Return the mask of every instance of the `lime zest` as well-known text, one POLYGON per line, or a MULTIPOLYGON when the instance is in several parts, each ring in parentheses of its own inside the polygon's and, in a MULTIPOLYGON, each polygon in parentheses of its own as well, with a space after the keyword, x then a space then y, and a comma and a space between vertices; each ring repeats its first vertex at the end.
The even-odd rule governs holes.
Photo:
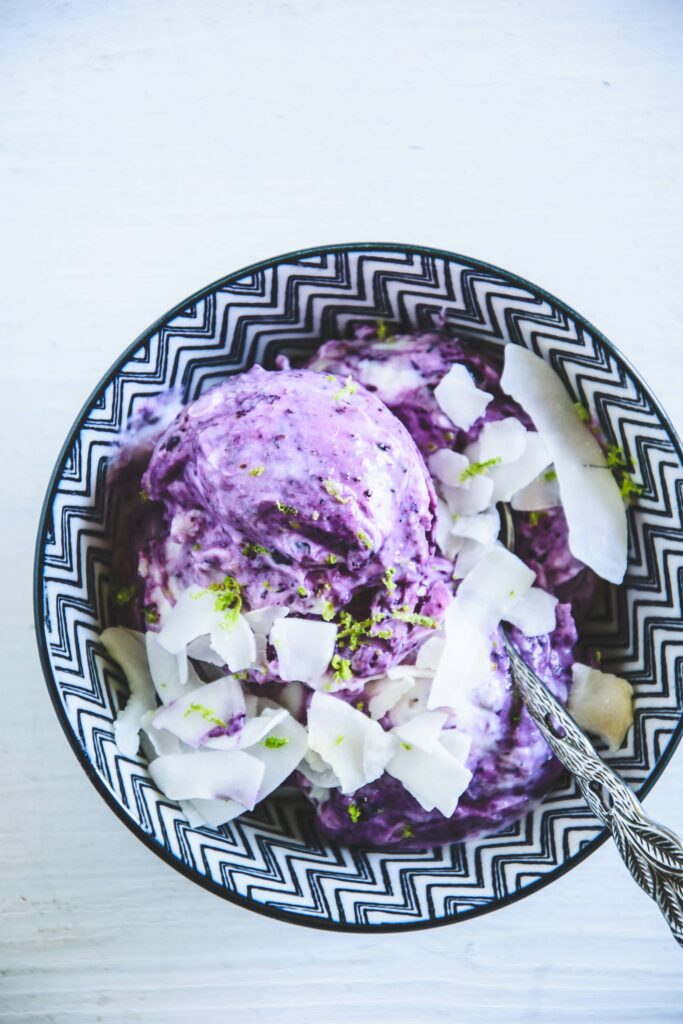
POLYGON ((249 542, 246 542, 242 548, 242 553, 247 557, 255 556, 260 554, 267 555, 270 553, 268 549, 261 545, 249 542))
POLYGON ((348 805, 346 809, 351 821, 355 824, 358 822, 361 816, 361 810, 355 802, 353 802, 348 805))
POLYGON ((337 556, 332 553, 328 553, 326 560, 327 564, 331 566, 335 565, 338 561, 337 556))
POLYGON ((186 718, 193 713, 200 714, 202 718, 211 724, 221 728, 227 728, 226 722, 219 718, 211 708, 199 703, 193 703, 185 710, 183 717, 186 718))
POLYGON ((350 680, 352 677, 351 665, 349 659, 343 658, 339 655, 335 654, 332 659, 331 664, 334 674, 334 682, 338 684, 350 680))
POLYGON ((372 543, 369 537, 362 530, 358 531, 356 535, 358 539, 368 550, 372 550, 372 543))
POLYGON ((115 594, 115 600, 118 605, 123 606, 130 603, 137 589, 135 584, 128 586, 119 588, 115 594))
POLYGON ((297 587, 297 594, 302 597, 304 598, 309 596, 308 592, 305 587, 302 585, 297 587))
POLYGON ((324 600, 322 606, 322 610, 321 614, 323 620, 327 622, 332 621, 335 615, 335 608, 332 602, 328 600, 324 600))
POLYGON ((543 480, 548 483, 551 483, 557 480, 557 473, 554 468, 550 468, 543 473, 543 480))
POLYGON ((143 610, 145 617, 147 623, 153 624, 159 621, 159 614, 155 607, 151 605, 146 605, 143 610))
POLYGON ((327 479, 323 482, 323 486, 328 494, 336 501, 344 505, 348 503, 351 497, 343 497, 334 483, 331 479, 327 479))
POLYGON ((279 749, 285 746, 289 743, 289 739, 285 737, 274 736, 270 735, 262 743, 263 746, 268 749, 279 749))
POLYGON ((407 623, 413 625, 421 626, 425 628, 436 629, 439 627, 439 623, 432 617, 409 611, 408 606, 405 606, 393 612, 391 616, 393 618, 407 623))
POLYGON ((575 402, 574 407, 579 418, 583 423, 589 423, 591 418, 589 410, 580 402, 575 402))
POLYGON ((498 456, 484 461, 474 462, 465 468, 460 474, 459 481, 463 483, 470 479, 483 474, 490 468, 502 462, 502 457, 498 456))
POLYGON ((299 516, 299 510, 292 506, 283 503, 278 500, 275 504, 279 512, 285 515, 292 516, 299 516))
POLYGON ((345 380, 344 386, 332 396, 334 401, 340 401, 353 395, 358 391, 358 384, 354 382, 352 376, 348 375, 345 380))
POLYGON ((402 828, 401 837, 405 839, 410 839, 414 837, 414 833, 412 828, 408 824, 402 828))
POLYGON ((383 577, 383 582, 388 592, 392 593, 396 591, 397 587, 392 578, 396 575, 397 569, 395 566, 390 566, 387 570, 383 577))
POLYGON ((249 470, 249 475, 255 478, 261 476, 265 471, 265 466, 258 466, 249 470))

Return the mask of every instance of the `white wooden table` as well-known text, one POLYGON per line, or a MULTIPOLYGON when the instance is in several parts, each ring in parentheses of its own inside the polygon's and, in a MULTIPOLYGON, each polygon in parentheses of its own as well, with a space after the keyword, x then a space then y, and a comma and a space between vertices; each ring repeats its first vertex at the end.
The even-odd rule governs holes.
MULTIPOLYGON (((0 723, 0 1022, 276 1021, 280 1024, 331 1022, 662 1022, 682 1019, 683 963, 655 908, 633 885, 608 845, 554 885, 502 912, 442 930, 385 936, 323 934, 265 920, 197 889, 146 851, 97 797, 69 750, 47 699, 35 648, 31 603, 33 542, 43 492, 62 439, 86 396, 118 352, 161 312, 198 287, 255 259, 315 243, 374 239, 418 242, 453 249, 508 267, 554 291, 600 326, 641 369, 681 429, 682 85, 683 6, 676 0, 373 0, 259 0, 248 2, 158 0, 3 0, 0 9, 2 235, 8 240, 0 305, 3 460, 1 634, 4 653, 0 723)), ((683 750, 646 802, 649 810, 683 831, 683 750)))

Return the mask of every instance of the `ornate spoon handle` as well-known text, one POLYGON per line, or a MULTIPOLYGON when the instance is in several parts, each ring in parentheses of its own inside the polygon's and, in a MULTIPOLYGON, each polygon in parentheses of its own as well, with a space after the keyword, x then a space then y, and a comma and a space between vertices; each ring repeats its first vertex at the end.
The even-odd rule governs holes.
POLYGON ((514 683, 525 705, 548 744, 561 762, 576 778, 587 802, 594 814, 610 831, 620 853, 634 880, 656 901, 676 940, 683 946, 683 846, 675 834, 646 815, 639 801, 619 775, 607 766, 569 714, 528 666, 512 643, 503 626, 506 649, 510 658, 514 683))

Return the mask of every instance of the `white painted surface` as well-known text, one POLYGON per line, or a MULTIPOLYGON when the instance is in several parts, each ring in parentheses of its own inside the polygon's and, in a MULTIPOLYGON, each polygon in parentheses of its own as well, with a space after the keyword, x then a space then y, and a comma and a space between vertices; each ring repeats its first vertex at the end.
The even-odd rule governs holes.
MULTIPOLYGON (((506 266, 553 290, 599 325, 642 370, 681 429, 683 422, 681 391, 682 76, 683 8, 677 0, 526 0, 259 2, 128 0, 53 2, 6 0, 0 5, 3 236, 10 241, 0 286, 2 452, 9 489, 2 504, 2 678, 0 860, 0 1022, 275 1021, 279 1024, 325 1022, 657 1022, 683 1018, 681 956, 648 899, 635 889, 609 846, 544 891, 492 916, 430 932, 377 937, 328 935, 274 923, 226 904, 190 884, 147 852, 112 815, 90 786, 67 746, 48 703, 35 651, 30 602, 33 539, 43 491, 63 437, 84 399, 115 356, 156 316, 199 286, 258 258, 310 244, 348 240, 389 239, 444 246, 506 266)), ((683 750, 646 803, 651 812, 683 831, 683 750)))

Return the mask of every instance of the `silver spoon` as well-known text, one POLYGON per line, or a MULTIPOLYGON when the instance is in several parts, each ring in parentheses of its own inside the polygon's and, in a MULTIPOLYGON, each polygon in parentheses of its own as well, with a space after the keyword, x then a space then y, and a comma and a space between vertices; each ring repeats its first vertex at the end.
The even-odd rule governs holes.
MULTIPOLYGON (((609 830, 624 861, 633 878, 657 904, 677 942, 683 946, 683 845, 673 832, 651 819, 645 812, 640 802, 621 777, 600 758, 587 738, 563 706, 528 666, 511 641, 509 626, 501 624, 505 646, 510 659, 513 682, 523 702, 544 738, 564 767, 575 777, 592 812, 609 830)), ((501 502, 502 541, 508 549, 514 550, 514 525, 509 507, 501 502)))

